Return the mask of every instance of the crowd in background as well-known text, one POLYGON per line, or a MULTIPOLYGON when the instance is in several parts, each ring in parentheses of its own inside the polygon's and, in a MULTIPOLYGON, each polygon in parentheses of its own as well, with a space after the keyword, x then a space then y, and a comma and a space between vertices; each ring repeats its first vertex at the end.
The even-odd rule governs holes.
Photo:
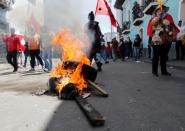
POLYGON ((30 70, 28 71, 35 71, 35 66, 40 65, 45 72, 50 72, 52 68, 52 49, 51 44, 52 34, 48 31, 47 27, 42 27, 41 33, 39 34, 37 33, 33 30, 30 31, 28 35, 19 35, 15 33, 15 29, 13 28, 10 29, 10 34, 8 35, 2 35, 2 40, 6 43, 7 47, 7 62, 12 65, 14 69, 13 72, 17 72, 19 67, 23 66, 24 67, 30 65, 30 70))
POLYGON ((113 38, 111 42, 107 42, 106 44, 102 37, 101 55, 106 64, 109 61, 106 59, 113 59, 114 63, 117 59, 121 59, 122 61, 126 60, 124 59, 133 58, 134 61, 139 62, 140 62, 139 60, 142 54, 142 50, 141 45, 142 47, 142 40, 138 33, 135 37, 136 38, 132 41, 130 38, 131 37, 124 38, 123 35, 120 35, 118 40, 115 38, 113 38))
MULTIPOLYGON (((12 28, 10 31, 10 35, 2 35, 2 39, 7 45, 7 59, 8 63, 12 65, 14 69, 13 72, 17 72, 19 65, 25 67, 30 64, 30 71, 35 71, 35 65, 41 65, 43 70, 47 72, 50 72, 52 68, 52 50, 51 43, 52 35, 47 28, 43 26, 39 34, 33 31, 29 31, 29 35, 23 35, 23 36, 15 34, 15 29, 12 28), (24 40, 24 44, 21 43, 23 38, 24 40), (28 59, 30 60, 28 63, 28 59)), ((90 12, 89 17, 88 15, 89 20, 87 28, 87 33, 92 40, 90 39, 92 43, 92 47, 89 58, 92 63, 92 59, 95 59, 96 64, 98 68, 96 69, 101 72, 102 60, 99 59, 103 59, 104 63, 107 64, 109 63, 109 59, 111 59, 115 62, 117 59, 121 59, 123 61, 126 59, 132 58, 134 61, 139 62, 141 57, 143 53, 143 45, 141 36, 138 33, 131 41, 130 37, 126 37, 120 34, 118 38, 114 37, 111 41, 107 42, 104 40, 104 36, 101 32, 98 22, 94 20, 94 16, 93 12, 90 12)), ((176 40, 172 39, 176 44, 176 60, 183 60, 185 53, 185 26, 182 21, 179 21, 178 28, 180 29, 180 33, 177 34, 176 40)), ((151 44, 156 42, 158 43, 160 39, 167 38, 166 36, 161 38, 154 34, 151 38, 149 35, 148 53, 148 57, 154 60, 153 58, 155 55, 154 45, 159 45, 157 44, 151 44)), ((155 24, 152 23, 149 27, 153 27, 157 32, 158 28, 155 28, 155 24)), ((151 20, 155 21, 156 21, 152 16, 151 20)), ((168 53, 171 46, 171 41, 170 43, 168 53)), ((152 34, 151 30, 148 31, 152 34)), ((156 8, 156 12, 158 11, 156 8)))

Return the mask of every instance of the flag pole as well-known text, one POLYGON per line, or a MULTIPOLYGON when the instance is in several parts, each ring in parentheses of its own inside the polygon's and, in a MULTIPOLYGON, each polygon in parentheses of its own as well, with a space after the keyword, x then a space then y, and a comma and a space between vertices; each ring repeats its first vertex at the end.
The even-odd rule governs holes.
MULTIPOLYGON (((112 23, 110 23, 111 28, 111 41, 113 39, 112 36, 113 37, 112 33, 113 33, 112 27, 112 23)), ((112 0, 109 0, 110 8, 111 9, 112 4, 112 0)))

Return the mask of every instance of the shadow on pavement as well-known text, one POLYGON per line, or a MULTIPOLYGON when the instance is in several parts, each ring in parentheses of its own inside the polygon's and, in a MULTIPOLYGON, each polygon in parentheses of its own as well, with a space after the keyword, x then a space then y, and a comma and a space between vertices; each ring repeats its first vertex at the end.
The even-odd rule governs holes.
POLYGON ((0 76, 11 75, 11 74, 15 74, 17 73, 10 71, 12 72, 8 72, 0 73, 0 76))
POLYGON ((47 126, 44 131, 98 131, 105 131, 105 126, 99 127, 92 127, 83 113, 80 109, 75 101, 70 101, 66 100, 56 109, 55 113, 47 125, 47 126))
POLYGON ((22 75, 20 76, 24 76, 37 75, 41 75, 47 73, 45 72, 31 72, 27 71, 25 72, 21 72, 22 75))

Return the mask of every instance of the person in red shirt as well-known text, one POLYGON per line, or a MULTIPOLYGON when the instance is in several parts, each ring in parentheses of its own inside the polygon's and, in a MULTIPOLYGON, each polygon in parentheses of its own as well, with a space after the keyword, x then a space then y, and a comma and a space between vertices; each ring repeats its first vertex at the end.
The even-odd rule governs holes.
POLYGON ((8 63, 12 65, 14 69, 13 72, 16 72, 18 69, 17 56, 17 52, 19 49, 21 45, 20 39, 16 36, 18 35, 15 35, 15 29, 13 28, 10 29, 11 35, 9 36, 3 36, 2 38, 5 43, 7 43, 7 59, 8 63))

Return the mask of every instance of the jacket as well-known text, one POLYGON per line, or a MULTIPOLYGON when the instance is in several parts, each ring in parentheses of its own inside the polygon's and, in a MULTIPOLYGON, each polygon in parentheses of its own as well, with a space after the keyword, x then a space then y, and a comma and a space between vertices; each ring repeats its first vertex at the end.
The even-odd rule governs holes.
POLYGON ((17 35, 11 35, 13 36, 4 37, 2 38, 5 43, 7 43, 8 52, 12 52, 20 50, 22 46, 19 38, 17 35))

